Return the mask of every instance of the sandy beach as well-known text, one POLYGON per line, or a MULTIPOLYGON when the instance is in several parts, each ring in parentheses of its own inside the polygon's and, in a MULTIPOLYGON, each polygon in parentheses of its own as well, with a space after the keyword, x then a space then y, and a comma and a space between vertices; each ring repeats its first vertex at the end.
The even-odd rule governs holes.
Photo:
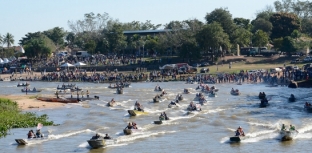
POLYGON ((62 103, 52 102, 48 102, 40 101, 35 98, 33 98, 33 95, 0 95, 1 98, 5 98, 10 99, 17 102, 19 106, 20 109, 24 111, 26 110, 35 109, 50 109, 57 108, 65 106, 66 105, 62 103))

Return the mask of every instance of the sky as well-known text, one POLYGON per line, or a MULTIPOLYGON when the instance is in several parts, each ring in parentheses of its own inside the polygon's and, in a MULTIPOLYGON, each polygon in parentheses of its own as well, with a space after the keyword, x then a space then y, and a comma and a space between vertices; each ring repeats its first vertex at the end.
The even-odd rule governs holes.
POLYGON ((18 45, 19 40, 29 32, 35 32, 48 30, 58 26, 63 28, 67 31, 70 31, 67 22, 81 20, 84 18, 84 14, 90 12, 103 14, 104 12, 108 13, 111 18, 117 19, 121 22, 126 22, 137 21, 144 22, 150 19, 152 24, 165 24, 175 20, 181 21, 195 18, 204 22, 205 15, 217 8, 228 8, 233 17, 241 17, 250 19, 254 19, 256 12, 262 10, 269 5, 273 6, 274 0, 153 0, 155 1, 149 0, 0 0, 0 35, 4 35, 7 33, 11 33, 14 37, 15 40, 14 45, 18 45))

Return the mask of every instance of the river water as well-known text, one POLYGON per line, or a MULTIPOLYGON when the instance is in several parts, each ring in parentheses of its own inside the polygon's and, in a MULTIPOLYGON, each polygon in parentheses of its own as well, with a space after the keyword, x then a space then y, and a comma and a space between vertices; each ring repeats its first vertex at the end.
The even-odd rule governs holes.
MULTIPOLYGON (((74 104, 66 104, 63 108, 51 109, 33 109, 38 115, 46 113, 58 126, 44 126, 42 132, 48 137, 42 140, 34 141, 24 146, 18 146, 13 139, 20 138, 25 138, 28 131, 36 128, 12 129, 9 135, 4 138, 0 139, 0 152, 88 152, 92 153, 107 152, 146 152, 150 153, 167 152, 282 152, 309 152, 312 135, 312 129, 311 114, 304 111, 303 106, 306 101, 312 101, 311 89, 292 89, 285 87, 268 87, 264 84, 245 84, 241 85, 229 84, 215 84, 219 90, 217 98, 207 97, 208 102, 202 108, 202 112, 186 115, 186 108, 190 101, 194 99, 196 92, 196 84, 186 84, 182 82, 163 82, 165 83, 132 83, 130 88, 124 88, 124 94, 120 95, 115 94, 116 90, 107 88, 109 84, 77 83, 79 87, 90 91, 90 95, 99 95, 101 99, 74 104), (107 133, 116 140, 116 144, 98 149, 91 149, 86 141, 96 133, 103 135, 107 133), (281 142, 279 138, 279 130, 282 123, 295 125, 299 133, 295 140, 287 142, 281 142), (190 88, 191 94, 183 94, 184 99, 179 108, 167 108, 169 102, 174 99, 177 94, 182 92, 184 88, 190 88), (242 126, 248 138, 239 143, 229 143, 229 137, 233 135, 238 126, 242 126), (132 109, 135 101, 139 101, 149 114, 133 117, 129 117, 127 110, 132 109), (168 93, 160 103, 152 103, 152 98, 158 93, 153 90, 157 84, 163 88, 168 93), (124 136, 123 131, 129 121, 136 122, 140 130, 132 135, 124 136), (266 108, 259 108, 258 93, 264 91, 270 99, 270 106, 266 108), (171 120, 161 125, 152 124, 164 110, 171 120), (114 107, 107 107, 106 103, 113 98, 120 104, 114 107), (242 94, 238 96, 229 95, 231 88, 239 89, 242 94), (289 103, 288 98, 292 92, 297 98, 297 102, 289 103)), ((1 94, 13 94, 20 95, 20 88, 16 87, 17 82, 1 82, 4 88, 0 89, 1 94)), ((43 94, 52 93, 59 83, 31 82, 31 86, 43 90, 43 94)))

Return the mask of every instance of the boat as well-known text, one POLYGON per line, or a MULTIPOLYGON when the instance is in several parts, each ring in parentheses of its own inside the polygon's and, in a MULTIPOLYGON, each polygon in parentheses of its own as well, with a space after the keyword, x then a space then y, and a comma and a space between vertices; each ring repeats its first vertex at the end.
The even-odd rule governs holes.
POLYGON ((262 99, 266 98, 266 95, 265 94, 260 92, 258 97, 260 98, 258 99, 262 99))
POLYGON ((161 88, 160 88, 155 88, 154 91, 156 91, 161 92, 165 90, 161 88))
POLYGON ((158 97, 154 97, 153 100, 154 103, 158 103, 159 102, 159 98, 158 97))
POLYGON ((128 110, 129 115, 131 116, 144 115, 149 113, 141 111, 135 110, 128 110))
POLYGON ((117 88, 116 93, 119 94, 123 94, 123 88, 117 88))
POLYGON ((296 98, 294 97, 290 97, 288 98, 289 102, 295 102, 296 100, 296 98))
POLYGON ((72 92, 77 91, 81 91, 83 89, 79 88, 75 87, 76 88, 70 88, 71 93, 72 92))
POLYGON ((242 136, 232 136, 234 137, 230 137, 230 141, 233 142, 240 142, 241 141, 246 137, 242 136))
POLYGON ((116 102, 115 101, 111 101, 107 103, 107 106, 112 107, 116 106, 116 102))
POLYGON ((195 109, 193 108, 191 108, 190 104, 187 108, 187 112, 188 110, 187 114, 191 114, 197 111, 201 111, 201 105, 199 104, 195 104, 195 109))
POLYGON ((78 99, 78 100, 75 98, 70 99, 64 98, 59 98, 45 97, 37 97, 37 100, 45 101, 49 102, 53 102, 68 103, 77 103, 81 100, 78 99))
POLYGON ((21 92, 33 93, 40 92, 43 90, 39 90, 27 89, 21 89, 21 92), (27 91, 26 92, 26 90, 27 90, 27 91))
MULTIPOLYGON (((171 103, 169 103, 168 108, 176 108, 176 107, 179 107, 179 104, 175 102, 175 104, 172 104, 172 102, 171 103)), ((173 101, 174 102, 174 101, 173 101)))
POLYGON ((132 130, 130 129, 124 129, 123 131, 125 135, 131 135, 132 134, 132 130))
POLYGON ((306 103, 304 106, 304 109, 308 112, 312 112, 312 107, 310 103, 306 103))
POLYGON ((17 84, 17 87, 26 87, 30 85, 31 84, 25 83, 27 84, 17 84))
POLYGON ((87 141, 90 146, 91 147, 95 149, 103 147, 109 145, 113 145, 115 143, 114 140, 110 139, 89 139, 91 140, 87 140, 87 141))
POLYGON ((262 108, 266 107, 270 105, 268 102, 261 102, 259 106, 261 108, 262 108))
POLYGON ((217 97, 217 94, 215 93, 210 92, 208 96, 211 97, 217 97))
POLYGON ((162 124, 164 122, 160 121, 154 121, 154 124, 162 124))
POLYGON ((298 135, 298 131, 296 130, 291 130, 289 131, 285 130, 281 130, 280 133, 282 142, 283 141, 289 141, 296 137, 298 135))
POLYGON ((240 93, 236 88, 236 91, 232 90, 230 93, 232 94, 230 95, 240 95, 240 93))
POLYGON ((26 145, 31 141, 38 141, 44 139, 44 137, 42 138, 37 138, 23 139, 15 139, 15 140, 18 145, 26 145))

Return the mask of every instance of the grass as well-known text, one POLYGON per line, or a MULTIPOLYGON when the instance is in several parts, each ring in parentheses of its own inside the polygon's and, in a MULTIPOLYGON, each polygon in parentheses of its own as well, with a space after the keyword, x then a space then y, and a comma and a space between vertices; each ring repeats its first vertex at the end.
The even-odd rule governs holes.
POLYGON ((30 113, 30 112, 23 113, 18 109, 18 105, 17 103, 13 101, 8 99, 0 98, 0 138, 5 136, 7 135, 7 131, 12 128, 24 128, 37 126, 38 123, 42 123, 44 125, 53 125, 53 121, 47 121, 49 117, 45 114, 39 116, 34 113, 30 113))

